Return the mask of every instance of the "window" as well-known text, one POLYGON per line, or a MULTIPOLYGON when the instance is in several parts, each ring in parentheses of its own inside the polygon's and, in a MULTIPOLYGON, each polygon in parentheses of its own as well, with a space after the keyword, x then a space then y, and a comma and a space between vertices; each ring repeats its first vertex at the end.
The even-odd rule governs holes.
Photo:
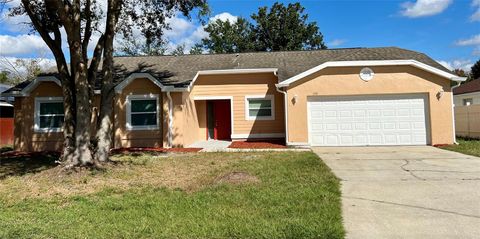
POLYGON ((128 130, 159 129, 158 117, 159 113, 158 100, 158 95, 131 95, 127 97, 127 121, 126 126, 128 130))
POLYGON ((473 104, 473 98, 465 98, 467 99, 463 99, 463 104, 464 106, 468 106, 473 104))
POLYGON ((272 95, 269 95, 265 96, 247 96, 245 97, 246 111, 246 119, 249 120, 274 120, 274 102, 273 97, 272 95))
POLYGON ((34 128, 36 132, 61 132, 64 121, 64 117, 63 98, 59 97, 36 97, 35 100, 35 123, 34 128))

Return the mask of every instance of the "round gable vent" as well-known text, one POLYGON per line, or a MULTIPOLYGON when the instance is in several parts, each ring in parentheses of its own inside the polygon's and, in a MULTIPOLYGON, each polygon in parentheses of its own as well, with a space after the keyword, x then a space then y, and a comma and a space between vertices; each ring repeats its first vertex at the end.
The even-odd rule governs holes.
POLYGON ((367 67, 366 67, 361 70, 359 75, 361 79, 365 81, 369 81, 373 79, 374 75, 374 74, 373 70, 367 67))

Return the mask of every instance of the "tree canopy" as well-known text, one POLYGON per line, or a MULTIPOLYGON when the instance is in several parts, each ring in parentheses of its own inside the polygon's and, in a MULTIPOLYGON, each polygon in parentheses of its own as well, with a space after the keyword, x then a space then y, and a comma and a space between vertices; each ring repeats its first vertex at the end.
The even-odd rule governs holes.
POLYGON ((240 17, 235 22, 227 21, 223 21, 219 19, 207 25, 205 31, 210 35, 202 40, 203 47, 212 53, 229 53, 255 51, 282 51, 312 49, 325 49, 326 47, 323 40, 323 36, 319 29, 316 22, 308 22, 308 14, 304 13, 305 9, 300 3, 291 3, 286 6, 284 4, 276 2, 271 8, 265 7, 259 8, 257 13, 251 15, 253 23, 244 18, 240 17))
POLYGON ((471 80, 475 80, 480 79, 480 58, 471 68, 470 74, 470 78, 471 80))
POLYGON ((255 50, 255 38, 252 30, 253 28, 252 24, 243 18, 239 18, 234 22, 228 21, 223 21, 220 19, 210 23, 205 27, 205 31, 209 34, 209 37, 202 39, 202 43, 204 47, 213 53, 227 53, 244 52, 251 51, 255 50))
MULTIPOLYGON (((64 106, 64 121, 63 125, 64 141, 62 159, 66 166, 90 165, 108 160, 108 154, 111 146, 112 130, 112 109, 114 89, 113 79, 115 74, 113 62, 113 43, 116 36, 121 35, 126 38, 134 37, 134 30, 138 30, 146 40, 147 45, 154 44, 158 39, 162 39, 163 32, 168 26, 166 19, 178 13, 189 17, 192 10, 198 8, 200 13, 204 13, 207 9, 206 0, 106 0, 106 7, 104 1, 92 0, 21 0, 20 4, 10 9, 10 16, 28 15, 33 32, 39 34, 51 51, 55 59, 58 72, 57 76, 62 87, 64 106), (101 89, 101 97, 95 137, 91 135, 92 99, 97 80, 101 89), (92 42, 94 47, 93 53, 89 47, 92 42), (64 44, 68 45, 67 49, 64 44)), ((4 4, 10 0, 0 0, 4 4)))

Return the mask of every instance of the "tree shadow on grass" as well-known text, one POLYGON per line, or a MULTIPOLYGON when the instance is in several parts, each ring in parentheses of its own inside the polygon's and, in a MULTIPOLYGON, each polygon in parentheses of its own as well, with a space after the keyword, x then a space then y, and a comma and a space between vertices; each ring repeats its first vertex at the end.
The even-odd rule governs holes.
POLYGON ((58 165, 56 162, 59 158, 59 153, 55 152, 47 152, 29 153, 7 152, 9 153, 0 154, 0 180, 10 176, 19 176, 31 173, 35 173, 55 167, 58 165))

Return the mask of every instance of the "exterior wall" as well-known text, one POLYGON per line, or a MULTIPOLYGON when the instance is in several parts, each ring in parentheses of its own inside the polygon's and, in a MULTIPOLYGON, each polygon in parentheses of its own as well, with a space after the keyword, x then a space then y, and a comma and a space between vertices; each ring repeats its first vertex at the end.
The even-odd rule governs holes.
POLYGON ((480 138, 480 103, 475 105, 465 106, 455 106, 454 110, 455 112, 455 128, 457 136, 467 137, 474 138, 480 138))
POLYGON ((472 93, 468 93, 456 95, 454 95, 454 105, 457 106, 463 106, 463 99, 467 99, 470 98, 473 100, 473 104, 480 104, 480 92, 474 92, 472 93))
MULTIPOLYGON (((62 88, 54 82, 42 82, 32 91, 28 97, 15 97, 15 101, 14 105, 15 109, 14 130, 13 132, 14 136, 14 149, 18 151, 59 151, 63 146, 63 132, 35 132, 34 127, 35 101, 35 97, 62 97, 62 88)), ((95 96, 93 100, 92 122, 95 122, 96 112, 100 104, 100 96, 95 96)), ((94 136, 96 125, 92 123, 91 133, 94 136)))
POLYGON ((161 110, 159 117, 160 117, 159 121, 160 125, 158 130, 128 130, 126 127, 126 116, 127 112, 126 107, 126 99, 128 95, 142 95, 155 94, 159 96, 159 103, 161 109, 165 107, 161 89, 157 86, 147 79, 135 79, 123 89, 122 93, 115 95, 114 116, 114 148, 135 147, 163 147, 163 140, 164 140, 162 127, 164 120, 164 114, 165 110, 161 110))
POLYGON ((284 135, 284 122, 283 95, 276 91, 275 85, 278 80, 274 74, 270 73, 261 73, 257 74, 208 75, 199 77, 190 92, 176 93, 172 93, 172 98, 174 95, 174 145, 186 147, 193 142, 206 139, 206 100, 194 100, 195 97, 210 97, 214 96, 229 97, 233 97, 233 123, 232 134, 239 136, 255 134, 269 134, 284 135), (251 95, 273 95, 275 107, 274 111, 275 115, 274 120, 247 120, 245 114, 245 97, 251 95))
MULTIPOLYGON (((61 150, 63 142, 63 132, 34 132, 34 125, 35 103, 35 97, 62 97, 62 91, 60 86, 52 82, 42 82, 32 91, 28 97, 16 97, 14 104, 15 111, 14 112, 15 116, 14 138, 14 149, 18 151, 50 151, 61 150)), ((94 99, 93 105, 98 108, 99 104, 99 98, 97 95, 94 99)), ((91 131, 93 134, 95 131, 95 126, 93 123, 91 131)))
POLYGON ((60 150, 63 142, 63 132, 50 132, 46 133, 42 132, 34 132, 34 125, 35 103, 35 97, 62 97, 62 92, 61 87, 52 82, 42 82, 31 92, 29 97, 25 97, 21 98, 17 97, 15 99, 15 120, 14 137, 15 135, 14 146, 15 150, 22 151, 33 151, 56 150, 60 150))
POLYGON ((451 106, 452 95, 449 80, 410 66, 391 66, 387 67, 371 67, 375 73, 374 78, 367 83, 359 78, 359 73, 362 67, 345 67, 327 68, 292 84, 287 90, 288 96, 288 141, 291 143, 304 144, 308 144, 307 107, 307 96, 329 96, 383 94, 424 93, 428 94, 429 109, 428 110, 430 121, 431 144, 435 145, 440 144, 449 144, 453 143, 453 138, 452 105, 451 106), (437 93, 443 88, 445 92, 441 98, 437 100, 437 93), (296 104, 293 103, 293 97, 297 95, 296 104))

